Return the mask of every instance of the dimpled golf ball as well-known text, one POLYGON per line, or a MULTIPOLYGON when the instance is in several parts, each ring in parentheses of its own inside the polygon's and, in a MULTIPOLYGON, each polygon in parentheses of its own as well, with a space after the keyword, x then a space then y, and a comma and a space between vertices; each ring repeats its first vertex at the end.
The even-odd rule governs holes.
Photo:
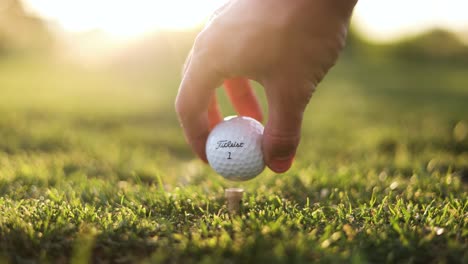
POLYGON ((207 140, 206 147, 206 153, 209 164, 217 173, 227 179, 235 181, 245 181, 254 178, 264 170, 265 166, 263 158, 262 149, 263 125, 254 119, 247 117, 240 116, 236 117, 229 117, 215 127, 211 132, 207 140))

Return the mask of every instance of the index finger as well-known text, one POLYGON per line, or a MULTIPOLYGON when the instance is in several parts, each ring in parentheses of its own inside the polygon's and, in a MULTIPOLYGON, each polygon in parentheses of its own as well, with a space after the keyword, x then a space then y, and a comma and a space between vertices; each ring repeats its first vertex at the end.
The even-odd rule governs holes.
POLYGON ((210 124, 208 114, 208 109, 216 88, 223 81, 215 73, 215 71, 211 70, 198 59, 192 58, 190 63, 187 67, 180 85, 175 105, 176 111, 187 141, 191 146, 193 150, 200 158, 206 162, 205 144, 209 133, 210 124))

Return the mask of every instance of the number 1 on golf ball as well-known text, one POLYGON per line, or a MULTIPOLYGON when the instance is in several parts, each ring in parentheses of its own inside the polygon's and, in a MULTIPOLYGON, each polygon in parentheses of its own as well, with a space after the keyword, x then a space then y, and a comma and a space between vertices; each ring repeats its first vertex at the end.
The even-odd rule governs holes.
POLYGON ((227 179, 235 181, 243 181, 251 179, 255 177, 263 171, 265 167, 262 150, 263 125, 254 119, 249 117, 238 116, 238 117, 227 117, 212 130, 207 140, 206 147, 206 153, 209 164, 215 171, 227 179))

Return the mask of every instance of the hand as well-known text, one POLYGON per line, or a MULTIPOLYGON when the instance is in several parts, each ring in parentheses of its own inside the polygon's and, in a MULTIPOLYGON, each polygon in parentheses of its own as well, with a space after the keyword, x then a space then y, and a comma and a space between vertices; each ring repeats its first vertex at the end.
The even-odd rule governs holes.
POLYGON ((264 159, 269 168, 278 173, 287 171, 291 167, 300 138, 302 120, 304 111, 317 85, 334 64, 345 43, 349 21, 356 0, 232 0, 222 7, 197 37, 186 65, 176 101, 176 110, 188 141, 193 149, 202 160, 206 161, 205 145, 210 129, 222 119, 215 97, 215 89, 223 83, 234 107, 242 115, 250 116, 261 121, 262 111, 247 79, 253 79, 264 86, 268 103, 269 117, 265 127, 263 142, 264 159))

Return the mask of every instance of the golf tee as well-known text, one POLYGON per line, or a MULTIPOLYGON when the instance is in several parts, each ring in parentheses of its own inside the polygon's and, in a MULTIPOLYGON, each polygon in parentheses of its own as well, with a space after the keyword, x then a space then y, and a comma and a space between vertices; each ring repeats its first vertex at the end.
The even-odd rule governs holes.
POLYGON ((225 190, 225 195, 227 202, 227 208, 230 214, 235 214, 239 213, 243 195, 244 191, 242 188, 229 188, 225 190))

